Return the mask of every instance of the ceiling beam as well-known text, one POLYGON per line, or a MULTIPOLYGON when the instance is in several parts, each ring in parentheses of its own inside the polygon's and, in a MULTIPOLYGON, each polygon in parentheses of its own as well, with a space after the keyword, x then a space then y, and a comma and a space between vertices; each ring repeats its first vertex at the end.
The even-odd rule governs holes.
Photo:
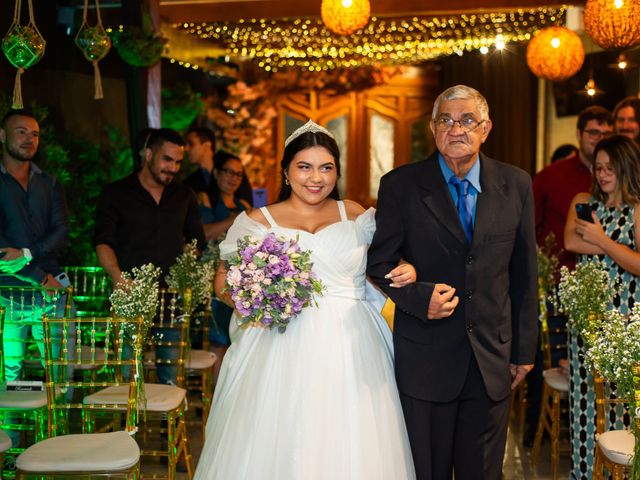
MULTIPOLYGON (((160 10, 163 20, 169 23, 194 23, 224 21, 235 21, 240 19, 319 17, 321 0, 160 0, 160 10)), ((514 10, 520 8, 533 8, 549 5, 549 1, 530 0, 448 0, 445 4, 440 0, 372 0, 372 15, 382 17, 416 15, 422 16, 427 15, 454 14, 501 10, 514 10)), ((584 0, 576 0, 575 4, 584 4, 584 0)))

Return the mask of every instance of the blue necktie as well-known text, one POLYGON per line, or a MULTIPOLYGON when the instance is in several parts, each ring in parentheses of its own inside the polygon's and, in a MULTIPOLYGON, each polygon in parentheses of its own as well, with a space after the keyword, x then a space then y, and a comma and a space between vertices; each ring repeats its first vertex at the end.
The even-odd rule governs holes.
POLYGON ((471 244, 473 232, 472 211, 469 201, 469 191, 470 183, 467 179, 459 180, 454 174, 448 182, 456 187, 458 197, 457 208, 460 219, 469 244, 471 244))

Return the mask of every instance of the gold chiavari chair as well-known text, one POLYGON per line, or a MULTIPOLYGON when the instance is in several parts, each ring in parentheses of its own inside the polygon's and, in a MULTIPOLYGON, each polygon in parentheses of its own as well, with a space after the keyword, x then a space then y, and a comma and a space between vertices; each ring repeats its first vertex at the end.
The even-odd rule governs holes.
MULTIPOLYGON (((110 278, 106 273, 103 268, 94 266, 67 266, 62 268, 67 274, 73 290, 73 298, 75 310, 74 317, 105 317, 110 315, 111 306, 109 297, 112 291, 112 283, 110 278)), ((86 378, 96 381, 97 367, 84 364, 75 366, 86 378)), ((104 342, 104 332, 94 332, 96 339, 100 342, 104 342)), ((81 323, 81 332, 85 337, 92 333, 85 331, 85 325, 81 323)))
POLYGON ((126 319, 107 317, 95 318, 91 317, 67 319, 46 318, 45 323, 46 391, 49 411, 48 422, 49 438, 39 442, 26 449, 17 459, 17 479, 89 477, 139 479, 140 448, 133 436, 137 429, 139 390, 142 385, 135 373, 141 370, 140 353, 142 346, 142 319, 126 319), (93 409, 126 410, 124 430, 101 433, 86 433, 88 423, 87 414, 93 409), (111 368, 114 374, 111 380, 101 380, 98 385, 91 381, 76 380, 66 374, 70 368, 86 364, 101 368, 111 368), (82 400, 86 391, 90 391, 97 386, 103 388, 123 388, 126 393, 120 402, 97 405, 82 400), (57 332, 61 332, 63 348, 61 355, 57 355, 53 346, 56 341, 57 332), (96 332, 106 331, 106 342, 96 338, 96 332), (79 334, 84 325, 91 334, 87 336, 79 334), (73 412, 77 412, 79 416, 73 417, 73 412), (76 430, 82 433, 72 433, 76 430))
MULTIPOLYGON (((603 468, 607 469, 614 480, 624 480, 625 472, 629 472, 634 459, 635 437, 633 429, 607 430, 607 422, 608 412, 613 408, 623 408, 627 401, 623 398, 614 398, 607 394, 607 382, 598 372, 594 370, 594 383, 596 410, 596 442, 593 472, 593 480, 603 480, 603 468)), ((638 365, 634 367, 634 377, 640 376, 640 369, 638 365)))
MULTIPOLYGON (((12 445, 12 440, 4 431, 0 429, 0 469, 4 462, 4 452, 10 449, 12 445)), ((4 329, 4 321, 5 309, 0 305, 0 344, 2 340, 2 333, 4 329)), ((0 369, 4 370, 4 365, 2 361, 2 356, 0 356, 0 369)))
POLYGON ((549 435, 551 443, 551 457, 552 479, 556 480, 558 476, 560 450, 561 406, 562 402, 568 400, 568 395, 570 384, 569 378, 561 368, 552 368, 552 345, 546 314, 540 323, 544 365, 543 378, 543 389, 541 397, 541 409, 531 457, 534 464, 538 462, 542 440, 545 433, 549 435))
MULTIPOLYGON (((191 332, 199 332, 202 337, 202 349, 190 349, 187 353, 185 361, 185 383, 184 387, 189 392, 196 392, 200 398, 200 404, 202 411, 202 418, 191 419, 190 423, 195 423, 201 427, 202 431, 202 440, 205 441, 206 425, 213 398, 213 370, 218 358, 214 353, 209 351, 209 335, 211 316, 212 314, 210 304, 207 308, 194 312, 191 318, 192 325, 191 332)), ((191 409, 195 412, 195 408, 191 409)))
MULTIPOLYGON (((189 480, 193 475, 187 430, 185 421, 186 399, 186 390, 180 386, 184 384, 184 369, 188 346, 190 315, 182 312, 190 312, 189 306, 181 302, 177 291, 169 289, 161 289, 159 309, 151 333, 153 338, 145 343, 154 346, 156 352, 154 356, 145 355, 145 369, 152 368, 160 377, 162 368, 175 368, 176 385, 145 382, 144 387, 146 399, 145 417, 139 424, 138 440, 142 447, 141 454, 143 461, 142 467, 144 472, 144 459, 148 457, 167 457, 167 476, 152 478, 167 478, 175 480, 177 464, 181 460, 185 463, 189 480), (166 434, 166 445, 157 446, 158 437, 166 434)), ((122 387, 111 387, 86 397, 84 403, 99 405, 121 403, 127 391, 122 387)), ((190 302, 190 291, 183 301, 190 302)))
POLYGON ((112 291, 112 285, 110 277, 107 275, 103 268, 94 266, 67 266, 62 268, 67 274, 73 290, 73 298, 76 310, 75 317, 104 317, 110 315, 110 303, 109 298, 112 291))
MULTIPOLYGON (((3 385, 8 381, 23 379, 25 366, 30 364, 33 371, 37 370, 41 374, 35 380, 44 380, 44 371, 41 367, 44 359, 44 315, 48 313, 66 317, 70 315, 72 303, 71 298, 72 289, 45 289, 37 287, 0 286, 0 305, 5 309, 5 320, 0 341, 2 368, 0 368, 0 378, 3 385), (27 356, 31 346, 37 357, 30 360, 27 356), (34 339, 34 336, 41 338, 39 346, 34 339), (62 294, 67 296, 61 301, 62 294)), ((6 451, 6 456, 16 456, 23 451, 24 447, 47 437, 47 400, 45 391, 15 391, 4 388, 0 390, 0 418, 3 430, 10 433, 14 445, 6 451)), ((60 343, 56 347, 59 351, 60 343)))

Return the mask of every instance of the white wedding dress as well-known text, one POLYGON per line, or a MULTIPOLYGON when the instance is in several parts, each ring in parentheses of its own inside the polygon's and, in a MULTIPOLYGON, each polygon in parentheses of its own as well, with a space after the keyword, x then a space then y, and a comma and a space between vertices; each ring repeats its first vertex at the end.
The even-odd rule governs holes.
POLYGON ((301 247, 312 252, 313 270, 326 286, 324 296, 317 297, 318 306, 308 307, 289 324, 285 333, 258 327, 239 328, 234 317, 231 321, 230 332, 232 343, 224 359, 206 432, 206 439, 195 474, 195 480, 397 480, 414 479, 415 475, 409 444, 394 376, 391 333, 383 318, 367 299, 365 294, 367 248, 375 229, 374 210, 370 209, 353 221, 347 219, 343 203, 339 202, 341 221, 330 225, 314 234, 278 226, 265 207, 261 210, 272 226, 268 228, 243 213, 238 216, 221 247, 221 258, 229 258, 237 248, 237 239, 249 235, 262 237, 269 232, 291 238, 298 237, 301 247))

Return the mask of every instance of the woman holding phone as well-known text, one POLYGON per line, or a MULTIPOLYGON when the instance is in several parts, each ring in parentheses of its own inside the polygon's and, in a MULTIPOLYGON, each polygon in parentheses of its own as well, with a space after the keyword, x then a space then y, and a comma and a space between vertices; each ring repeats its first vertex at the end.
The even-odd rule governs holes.
MULTIPOLYGON (((623 314, 629 314, 636 302, 640 302, 640 254, 637 241, 640 235, 640 175, 640 148, 633 140, 621 135, 614 135, 600 141, 594 151, 593 179, 591 193, 580 193, 573 199, 565 227, 564 238, 566 249, 581 254, 578 260, 583 262, 593 258, 600 260, 608 271, 611 280, 618 282, 619 292, 612 299, 612 306, 623 314)), ((592 476, 593 453, 595 445, 595 412, 592 374, 583 364, 582 341, 570 332, 571 337, 570 356, 571 383, 570 401, 572 449, 572 478, 589 480, 592 476), (581 446, 584 454, 580 455, 581 446)), ((618 420, 610 425, 621 429, 623 411, 615 413, 618 420)))

